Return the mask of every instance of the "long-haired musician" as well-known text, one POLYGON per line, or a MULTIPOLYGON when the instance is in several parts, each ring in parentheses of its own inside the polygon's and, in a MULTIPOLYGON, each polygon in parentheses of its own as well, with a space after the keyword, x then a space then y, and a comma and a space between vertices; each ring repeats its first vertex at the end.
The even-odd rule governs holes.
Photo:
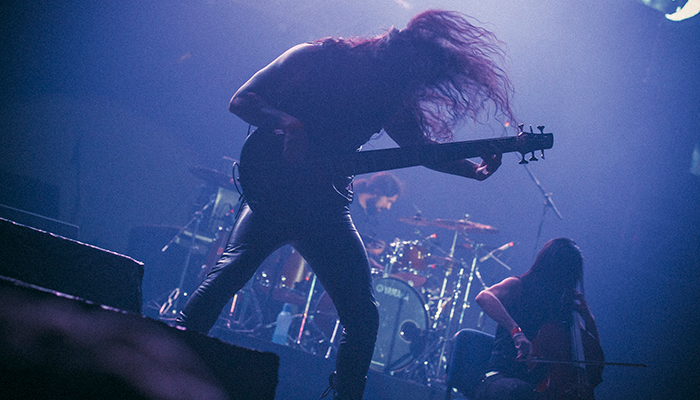
MULTIPOLYGON (((335 176, 331 170, 320 166, 297 173, 288 188, 282 179, 275 194, 255 196, 252 186, 275 180, 278 173, 263 174, 264 165, 257 160, 268 157, 282 165, 286 173, 313 160, 354 152, 382 128, 400 146, 417 146, 451 139, 453 126, 460 120, 478 118, 490 105, 510 119, 510 82, 498 63, 503 54, 493 34, 471 23, 467 17, 457 12, 430 10, 417 15, 401 30, 393 28, 379 36, 368 38, 328 38, 294 46, 258 72, 237 91, 230 101, 230 111, 258 129, 245 142, 262 141, 259 151, 248 158, 253 165, 246 166, 241 155, 241 181, 245 171, 260 177, 243 187, 245 200, 222 258, 192 295, 180 314, 179 325, 207 333, 215 322, 223 306, 251 278, 262 261, 283 244, 292 244, 307 261, 335 305, 344 330, 336 361, 336 374, 331 385, 337 399, 361 399, 378 330, 378 313, 374 301, 366 251, 349 214, 348 176, 335 176), (274 143, 282 143, 278 155, 274 143)), ((480 165, 467 160, 430 162, 426 166, 434 170, 478 180, 486 179, 497 170, 501 162, 501 154, 484 154, 480 165)))

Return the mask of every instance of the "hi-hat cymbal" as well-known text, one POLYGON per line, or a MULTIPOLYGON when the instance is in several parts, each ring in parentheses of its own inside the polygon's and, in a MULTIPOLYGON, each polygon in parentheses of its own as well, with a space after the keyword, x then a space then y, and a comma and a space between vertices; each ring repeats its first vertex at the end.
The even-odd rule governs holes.
POLYGON ((198 166, 194 166, 189 168, 190 172, 196 176, 210 183, 221 187, 230 190, 237 190, 233 179, 225 174, 215 170, 213 170, 198 166))
POLYGON ((498 229, 488 225, 477 223, 462 219, 458 220, 436 219, 432 220, 415 217, 400 217, 399 221, 412 225, 419 226, 428 226, 437 227, 445 229, 463 232, 490 233, 497 233, 498 229))

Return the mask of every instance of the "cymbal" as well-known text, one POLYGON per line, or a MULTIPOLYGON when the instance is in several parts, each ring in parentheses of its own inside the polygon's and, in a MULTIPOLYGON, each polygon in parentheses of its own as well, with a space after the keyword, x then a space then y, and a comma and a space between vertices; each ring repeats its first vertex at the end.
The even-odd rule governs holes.
POLYGON ((198 166, 194 166, 189 168, 190 172, 196 176, 210 183, 221 187, 230 190, 237 190, 233 179, 225 174, 218 171, 198 166))
POLYGON ((415 217, 400 217, 398 221, 417 226, 428 226, 437 227, 445 229, 463 232, 488 233, 496 233, 499 231, 494 227, 462 219, 458 220, 438 219, 431 220, 415 217))

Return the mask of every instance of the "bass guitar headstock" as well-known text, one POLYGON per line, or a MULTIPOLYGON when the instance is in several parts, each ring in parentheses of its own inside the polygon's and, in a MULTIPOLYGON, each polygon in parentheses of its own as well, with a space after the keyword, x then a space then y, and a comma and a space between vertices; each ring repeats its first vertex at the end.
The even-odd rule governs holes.
POLYGON ((538 159, 535 155, 535 151, 540 150, 541 152, 540 158, 544 159, 544 150, 553 148, 553 133, 544 133, 544 126, 538 126, 539 133, 534 133, 530 125, 530 132, 524 132, 524 124, 519 124, 518 127, 520 132, 517 136, 517 146, 522 158, 519 164, 527 164, 531 161, 538 161, 538 159), (527 161, 525 157, 529 152, 531 155, 527 161))

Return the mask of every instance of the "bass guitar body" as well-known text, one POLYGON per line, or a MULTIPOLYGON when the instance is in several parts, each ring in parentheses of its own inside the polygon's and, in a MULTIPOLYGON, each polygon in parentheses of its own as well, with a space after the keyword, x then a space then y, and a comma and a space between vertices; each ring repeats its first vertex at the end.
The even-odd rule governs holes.
POLYGON ((317 197, 330 194, 340 196, 333 188, 344 189, 349 183, 331 163, 323 162, 323 158, 314 158, 298 164, 291 164, 282 157, 284 146, 284 136, 260 129, 249 135, 245 142, 240 155, 239 180, 247 203, 254 209, 276 210, 285 212, 297 210, 304 205, 312 204, 317 197))

